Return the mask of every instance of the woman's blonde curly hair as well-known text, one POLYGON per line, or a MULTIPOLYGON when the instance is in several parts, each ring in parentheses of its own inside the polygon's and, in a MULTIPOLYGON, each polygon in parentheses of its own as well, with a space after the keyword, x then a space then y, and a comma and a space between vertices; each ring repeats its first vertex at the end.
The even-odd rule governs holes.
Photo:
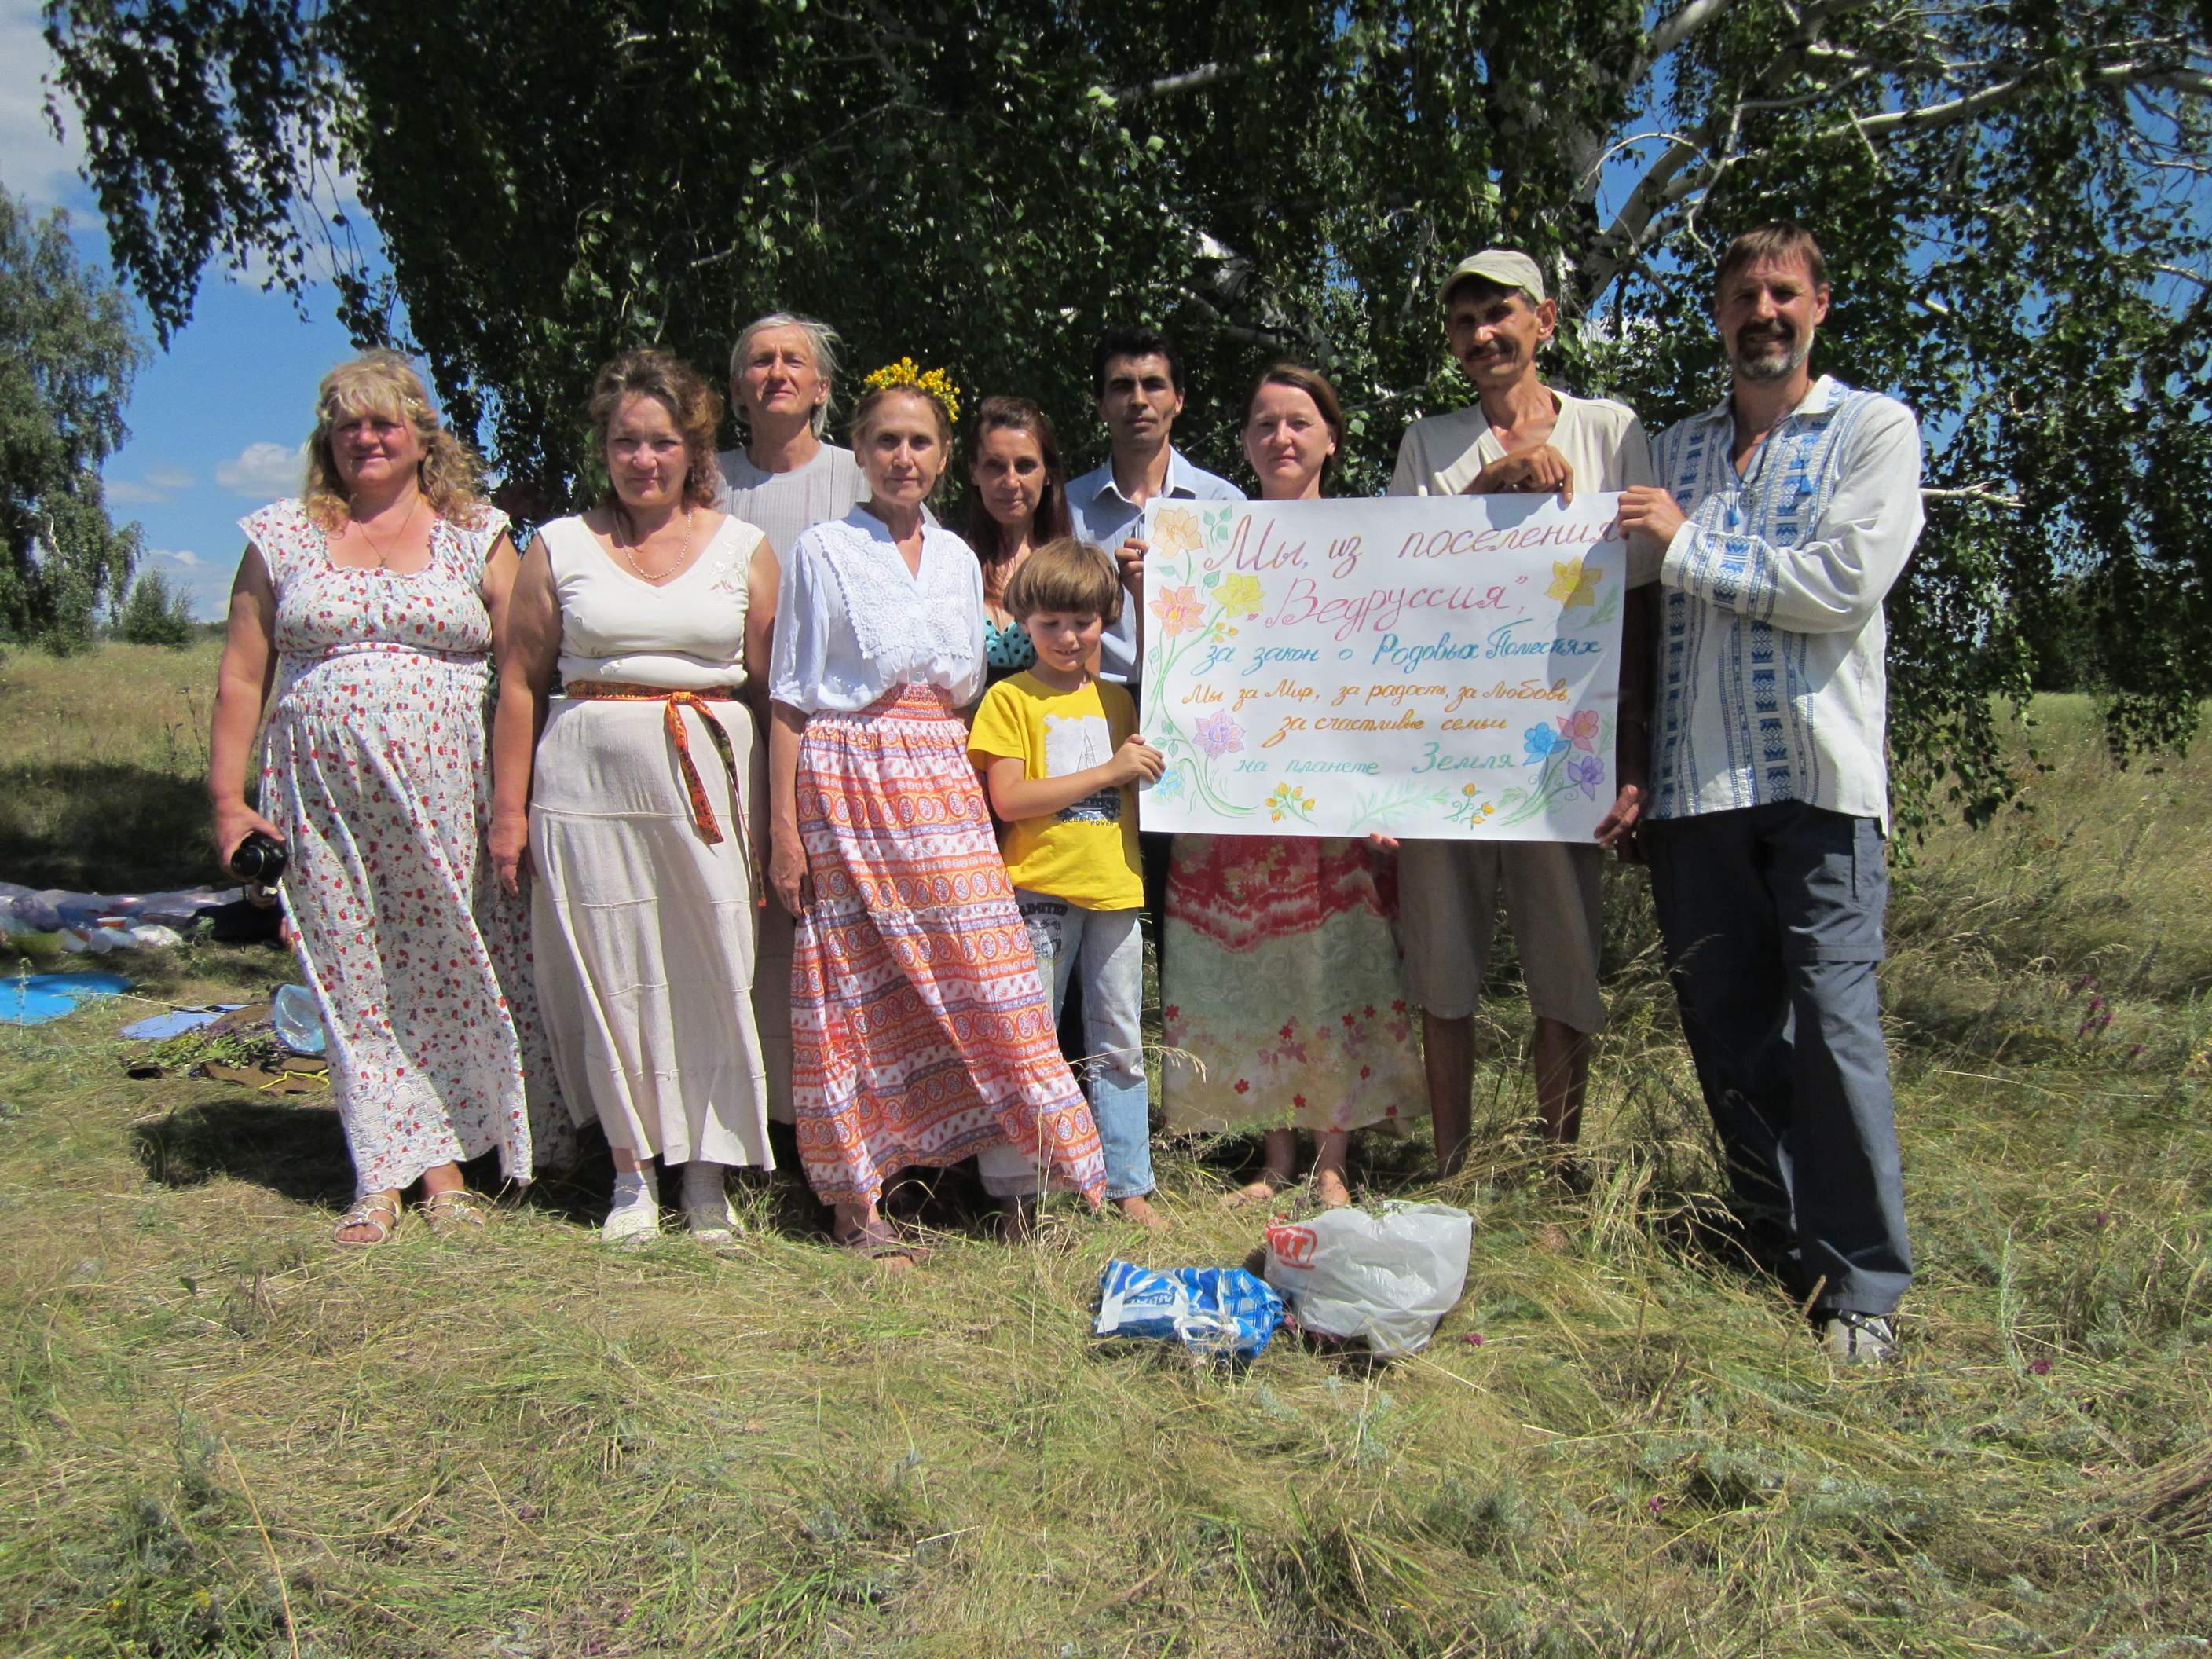
POLYGON ((418 485, 438 516, 465 526, 478 524, 488 509, 483 495, 481 463, 472 449, 444 426, 414 365, 400 352, 379 348, 335 367, 323 379, 318 391, 316 424, 308 444, 302 502, 309 516, 325 530, 336 530, 349 515, 349 500, 333 455, 332 434, 343 421, 368 416, 407 424, 414 430, 426 452, 418 469, 418 485))

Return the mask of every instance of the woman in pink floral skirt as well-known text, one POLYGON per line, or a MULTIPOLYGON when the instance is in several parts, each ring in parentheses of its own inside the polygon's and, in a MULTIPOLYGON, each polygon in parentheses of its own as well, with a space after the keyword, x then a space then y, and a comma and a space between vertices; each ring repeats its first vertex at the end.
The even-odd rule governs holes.
MULTIPOLYGON (((1419 1115, 1425 1095, 1394 938, 1395 860, 1343 837, 1177 836, 1172 850, 1163 959, 1164 1041, 1201 1061, 1205 1074, 1170 1056, 1163 1068, 1163 1095, 1170 1133, 1264 1130, 1265 1172, 1237 1198, 1261 1202, 1294 1181, 1299 1130, 1316 1136, 1315 1192, 1328 1206, 1349 1201, 1345 1164, 1351 1130, 1419 1115)), ((1330 383, 1308 368, 1280 364, 1261 377, 1247 400, 1243 442, 1267 501, 1318 498, 1345 434, 1340 404, 1330 383)))

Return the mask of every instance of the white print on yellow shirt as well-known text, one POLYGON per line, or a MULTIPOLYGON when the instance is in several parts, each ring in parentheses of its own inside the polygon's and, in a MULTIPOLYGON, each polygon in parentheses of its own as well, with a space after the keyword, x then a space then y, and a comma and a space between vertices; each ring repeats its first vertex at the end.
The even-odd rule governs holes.
MULTIPOLYGON (((1045 719, 1046 777, 1061 777, 1105 764, 1113 756, 1111 732, 1108 720, 1099 715, 1066 717, 1046 714, 1045 719)), ((1101 789, 1057 812, 1055 822, 1117 823, 1121 814, 1121 792, 1118 786, 1101 789)))

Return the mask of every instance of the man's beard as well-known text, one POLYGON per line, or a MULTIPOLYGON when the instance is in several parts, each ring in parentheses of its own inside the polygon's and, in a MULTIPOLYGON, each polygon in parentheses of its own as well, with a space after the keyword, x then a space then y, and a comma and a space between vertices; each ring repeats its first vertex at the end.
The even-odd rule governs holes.
POLYGON ((1809 332, 1801 337, 1794 330, 1784 334, 1764 334, 1747 344, 1741 330, 1731 349, 1731 361, 1736 374, 1747 380, 1769 382, 1783 380, 1793 376, 1808 360, 1811 345, 1809 332), (1766 349, 1778 344, 1785 348, 1778 354, 1771 354, 1766 349))

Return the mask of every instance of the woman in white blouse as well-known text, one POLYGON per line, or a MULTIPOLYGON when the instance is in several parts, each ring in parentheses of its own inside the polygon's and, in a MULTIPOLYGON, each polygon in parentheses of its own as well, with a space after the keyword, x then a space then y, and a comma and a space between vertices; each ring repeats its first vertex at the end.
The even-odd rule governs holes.
POLYGON ((843 520, 808 529, 793 545, 782 573, 771 675, 771 885, 798 921, 793 986, 793 1101, 802 1163, 817 1196, 835 1208, 835 1241, 902 1266, 912 1256, 876 1207, 885 1179, 908 1166, 939 1166, 1012 1148, 1038 1184, 1080 1189, 1096 1203, 1104 1184, 1099 1144, 1090 1111, 1058 1052, 1048 1006, 955 712, 981 694, 984 676, 981 568, 962 538, 927 522, 922 507, 951 459, 951 395, 915 382, 910 366, 878 374, 854 413, 853 436, 871 498, 843 520))
POLYGON ((511 601, 496 731, 491 858, 508 888, 533 874, 533 947, 538 991, 565 1096, 580 1118, 588 1101, 610 1140, 617 1179, 603 1237, 611 1243, 644 1241, 658 1233, 660 1204, 653 1161, 684 1168, 682 1204, 691 1234, 711 1243, 728 1239, 736 1225, 723 1185, 726 1165, 770 1166, 762 1048, 751 1006, 756 905, 764 899, 746 800, 755 722, 748 706, 767 664, 778 579, 777 562, 759 528, 714 510, 720 489, 713 444, 722 403, 699 374, 665 353, 633 350, 607 365, 596 379, 590 411, 616 498, 610 505, 545 525, 527 553, 511 601), (557 662, 565 695, 549 708, 549 685, 557 662))

